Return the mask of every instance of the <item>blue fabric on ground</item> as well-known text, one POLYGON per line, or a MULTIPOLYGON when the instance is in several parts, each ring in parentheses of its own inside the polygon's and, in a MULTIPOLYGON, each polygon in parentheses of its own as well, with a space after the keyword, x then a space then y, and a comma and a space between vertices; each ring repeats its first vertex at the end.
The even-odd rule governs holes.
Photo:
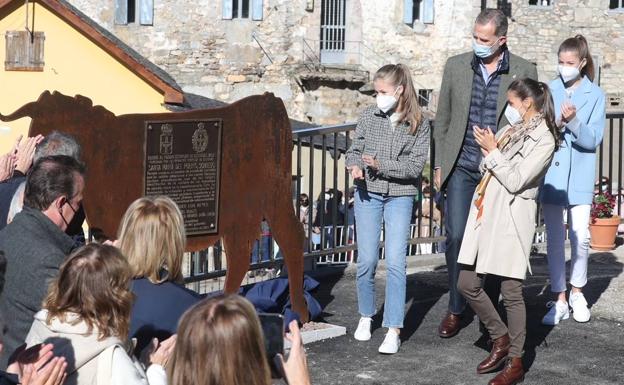
MULTIPOLYGON (((299 316, 291 308, 291 304, 289 294, 289 286, 287 278, 277 278, 257 283, 241 289, 239 293, 250 301, 259 313, 279 313, 284 315, 285 327, 293 320, 300 320, 299 316)), ((316 320, 322 314, 322 306, 313 296, 310 292, 318 288, 319 282, 308 276, 304 276, 304 297, 307 304, 310 320, 316 320)))

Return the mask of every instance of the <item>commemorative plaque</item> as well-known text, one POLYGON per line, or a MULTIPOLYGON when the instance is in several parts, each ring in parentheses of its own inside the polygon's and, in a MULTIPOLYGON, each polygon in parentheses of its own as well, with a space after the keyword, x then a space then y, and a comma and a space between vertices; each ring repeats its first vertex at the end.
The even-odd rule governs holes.
POLYGON ((145 127, 145 168, 144 191, 145 196, 167 195, 179 206, 183 216, 187 235, 198 235, 215 234, 218 230, 218 219, 222 119, 210 119, 208 120, 180 121, 147 121, 145 127))

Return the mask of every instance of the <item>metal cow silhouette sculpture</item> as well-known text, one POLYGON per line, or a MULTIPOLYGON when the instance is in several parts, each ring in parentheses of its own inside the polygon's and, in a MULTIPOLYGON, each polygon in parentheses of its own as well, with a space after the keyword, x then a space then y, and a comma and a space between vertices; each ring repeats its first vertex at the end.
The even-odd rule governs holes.
POLYGON ((198 121, 210 119, 220 119, 222 123, 218 213, 218 224, 216 233, 188 236, 187 251, 203 250, 222 239, 227 258, 226 293, 236 293, 248 269, 253 241, 259 237, 261 219, 266 218, 283 253, 288 272, 292 305, 303 321, 307 321, 308 315, 303 294, 303 256, 304 234, 291 202, 291 156, 293 144, 290 124, 282 101, 271 94, 249 97, 224 107, 175 113, 131 114, 117 116, 101 106, 93 106, 92 101, 82 96, 71 97, 46 91, 36 101, 27 104, 8 116, 0 115, 1 121, 12 121, 24 117, 32 118, 29 135, 46 134, 56 130, 74 135, 83 148, 83 160, 87 166, 87 180, 83 203, 89 227, 100 229, 105 234, 114 236, 124 212, 131 202, 145 194, 146 121, 198 121))

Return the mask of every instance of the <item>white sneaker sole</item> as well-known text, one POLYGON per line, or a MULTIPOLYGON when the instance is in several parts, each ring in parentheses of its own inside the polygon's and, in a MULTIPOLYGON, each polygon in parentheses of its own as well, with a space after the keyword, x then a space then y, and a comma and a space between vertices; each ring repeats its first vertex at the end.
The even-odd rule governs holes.
POLYGON ((548 326, 557 326, 560 321, 569 319, 570 315, 568 311, 564 316, 563 315, 559 321, 552 323, 543 319, 542 320, 542 324, 548 326))
POLYGON ((384 348, 383 345, 379 347, 378 352, 382 354, 389 355, 395 354, 399 351, 399 347, 401 346, 397 346, 396 349, 394 349, 384 348))
POLYGON ((369 341, 371 338, 371 334, 365 335, 361 335, 356 333, 355 332, 353 336, 355 340, 364 342, 365 341, 369 341))
POLYGON ((581 323, 585 323, 590 321, 591 315, 592 314, 589 314, 585 316, 577 315, 577 314, 573 312, 573 317, 576 322, 581 323))

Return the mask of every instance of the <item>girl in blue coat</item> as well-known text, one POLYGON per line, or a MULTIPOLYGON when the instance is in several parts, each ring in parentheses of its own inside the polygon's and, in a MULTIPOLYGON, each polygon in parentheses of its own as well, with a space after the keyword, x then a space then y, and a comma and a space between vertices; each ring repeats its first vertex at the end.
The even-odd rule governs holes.
POLYGON ((556 302, 548 303, 551 307, 541 322, 548 325, 554 325, 569 317, 571 306, 574 319, 578 322, 587 322, 590 318, 590 312, 582 291, 587 281, 587 266, 589 250, 589 232, 590 210, 593 197, 596 159, 596 149, 602 141, 606 115, 604 93, 594 82, 594 66, 586 39, 581 34, 563 41, 558 50, 559 77, 550 83, 559 126, 561 131, 561 146, 556 153, 545 179, 540 198, 542 203, 548 241, 547 249, 551 286, 551 290, 556 296, 556 302), (564 212, 568 215, 568 224, 571 247, 570 279, 571 289, 568 302, 566 299, 566 278, 564 244, 565 237, 564 212))

